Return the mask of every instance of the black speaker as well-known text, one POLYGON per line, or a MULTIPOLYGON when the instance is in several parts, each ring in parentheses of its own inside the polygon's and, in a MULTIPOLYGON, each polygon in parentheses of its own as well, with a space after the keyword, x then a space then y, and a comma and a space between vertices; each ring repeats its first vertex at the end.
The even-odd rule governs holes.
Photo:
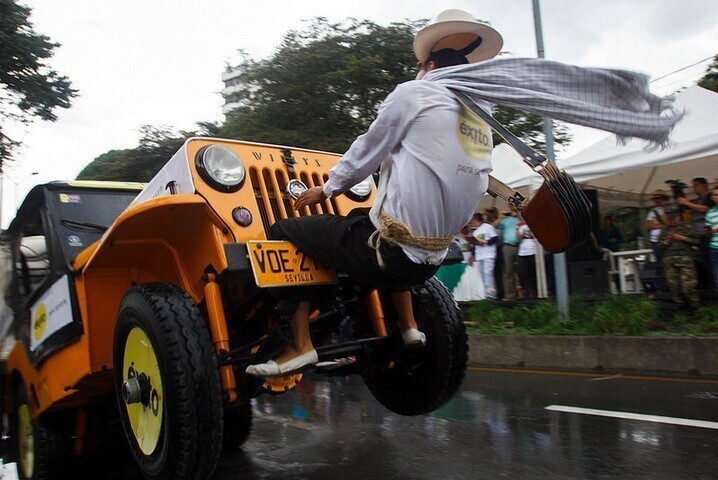
POLYGON ((569 285, 570 293, 579 293, 596 294, 609 293, 608 264, 602 260, 592 260, 586 261, 568 262, 568 267, 569 285))
MULTIPOLYGON (((571 262, 600 260, 602 256, 601 249, 591 243, 586 243, 572 248, 566 252, 566 261, 571 262)), ((600 223, 599 208, 597 190, 593 189, 582 189, 591 204, 591 214, 592 232, 595 239, 598 240, 600 231, 600 223)))

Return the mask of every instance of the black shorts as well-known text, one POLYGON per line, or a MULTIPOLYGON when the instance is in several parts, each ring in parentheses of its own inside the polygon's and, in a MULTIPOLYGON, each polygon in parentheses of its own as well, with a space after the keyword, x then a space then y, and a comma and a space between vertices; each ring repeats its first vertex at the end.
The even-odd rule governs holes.
POLYGON ((338 272, 346 274, 355 281, 363 285, 398 291, 407 290, 414 285, 422 284, 436 273, 438 265, 420 264, 415 263, 408 258, 400 247, 382 243, 380 249, 384 264, 383 268, 379 266, 375 250, 368 246, 367 241, 376 229, 373 225, 365 209, 353 210, 347 217, 328 214, 292 218, 278 221, 270 228, 270 239, 289 240, 307 254, 332 267, 338 272))

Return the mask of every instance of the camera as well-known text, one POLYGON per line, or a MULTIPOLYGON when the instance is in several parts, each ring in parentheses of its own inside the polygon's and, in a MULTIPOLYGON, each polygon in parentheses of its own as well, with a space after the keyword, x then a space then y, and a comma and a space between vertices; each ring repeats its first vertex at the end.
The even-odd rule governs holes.
POLYGON ((685 189, 689 186, 678 179, 674 180, 666 180, 665 183, 670 186, 674 198, 678 198, 685 197, 685 189))

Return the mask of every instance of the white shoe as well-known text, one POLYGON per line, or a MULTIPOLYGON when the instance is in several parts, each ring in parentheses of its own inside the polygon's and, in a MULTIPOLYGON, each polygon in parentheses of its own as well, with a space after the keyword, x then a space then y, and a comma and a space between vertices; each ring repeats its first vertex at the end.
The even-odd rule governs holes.
POLYGON ((317 364, 318 360, 318 355, 315 348, 286 362, 279 364, 273 360, 261 364, 251 365, 245 370, 248 374, 259 377, 268 378, 283 376, 298 372, 306 367, 317 364))
POLYGON ((413 346, 426 345, 426 337, 424 333, 416 329, 411 328, 402 333, 402 337, 403 341, 406 346, 413 346))

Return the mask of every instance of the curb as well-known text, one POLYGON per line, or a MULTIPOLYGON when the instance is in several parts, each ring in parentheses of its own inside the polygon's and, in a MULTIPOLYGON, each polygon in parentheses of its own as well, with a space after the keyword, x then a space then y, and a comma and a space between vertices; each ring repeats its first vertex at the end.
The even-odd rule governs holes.
POLYGON ((578 370, 634 371, 679 374, 718 376, 718 337, 631 337, 609 336, 558 336, 536 335, 495 335, 469 334, 469 362, 470 366, 578 370))

